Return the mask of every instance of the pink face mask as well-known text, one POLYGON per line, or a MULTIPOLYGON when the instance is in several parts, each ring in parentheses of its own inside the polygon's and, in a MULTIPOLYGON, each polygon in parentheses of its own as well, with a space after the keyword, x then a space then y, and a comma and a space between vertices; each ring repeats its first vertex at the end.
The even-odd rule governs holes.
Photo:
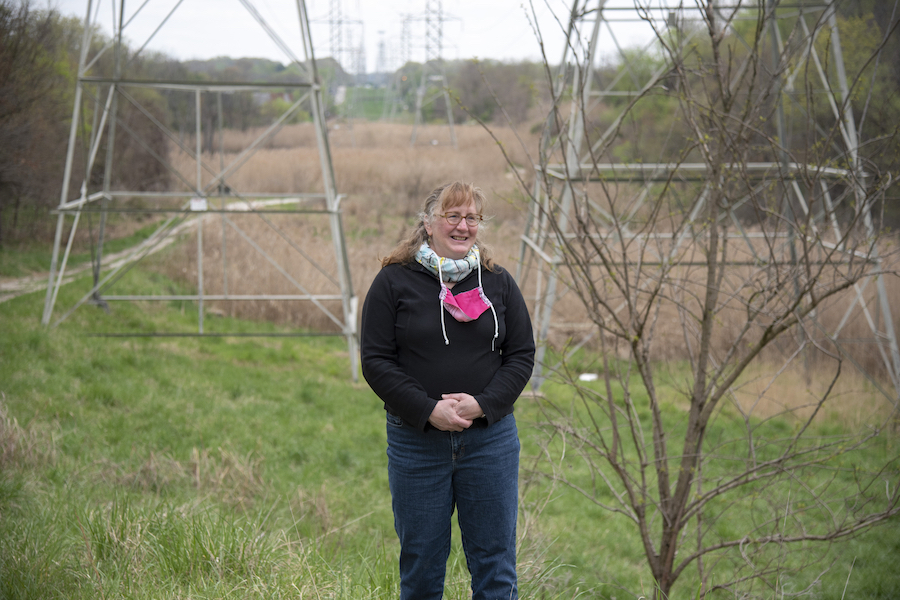
POLYGON ((444 307, 458 322, 469 322, 475 320, 483 313, 490 308, 490 303, 485 296, 481 287, 476 288, 459 294, 454 296, 442 281, 440 297, 444 307))
MULTIPOLYGON (((499 325, 496 312, 484 292, 481 283, 481 272, 480 263, 478 267, 478 287, 454 296, 442 279, 439 261, 438 266, 438 273, 441 289, 439 296, 442 307, 454 317, 458 322, 470 322, 476 319, 488 309, 492 311, 494 318, 494 333, 491 343, 491 351, 495 351, 495 346, 499 333, 499 325)), ((440 310, 441 326, 445 344, 449 346, 450 342, 445 327, 444 310, 440 310)))

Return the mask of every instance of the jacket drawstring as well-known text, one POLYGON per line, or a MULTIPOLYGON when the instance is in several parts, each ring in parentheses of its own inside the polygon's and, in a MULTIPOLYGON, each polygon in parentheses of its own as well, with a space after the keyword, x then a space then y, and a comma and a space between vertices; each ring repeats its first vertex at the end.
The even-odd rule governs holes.
POLYGON ((443 282, 441 266, 443 259, 438 257, 438 268, 439 282, 441 287, 441 291, 439 295, 440 307, 441 323, 443 338, 444 336, 445 345, 449 345, 449 340, 446 332, 444 312, 445 312, 443 304, 445 298, 448 291, 448 289, 443 282))

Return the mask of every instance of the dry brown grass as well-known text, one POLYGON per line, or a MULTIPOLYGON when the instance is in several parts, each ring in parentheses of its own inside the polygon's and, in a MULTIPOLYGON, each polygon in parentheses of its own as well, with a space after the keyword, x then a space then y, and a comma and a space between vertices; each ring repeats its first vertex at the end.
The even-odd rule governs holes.
MULTIPOLYGON (((474 182, 488 193, 490 219, 484 228, 484 238, 491 244, 500 263, 513 268, 518 256, 518 238, 524 226, 516 180, 495 140, 478 126, 457 126, 458 150, 446 144, 409 146, 411 126, 380 123, 353 124, 354 148, 347 127, 329 132, 338 192, 345 195, 342 205, 347 251, 355 293, 362 299, 381 261, 405 232, 428 192, 439 184, 456 179, 474 182)), ((301 294, 291 277, 313 294, 340 294, 329 222, 320 215, 271 215, 265 220, 253 215, 232 215, 232 221, 272 259, 271 263, 229 226, 225 225, 227 244, 222 248, 222 218, 209 214, 204 220, 204 291, 210 294, 223 293, 227 278, 229 294, 301 294), (291 239, 311 260, 305 257, 283 238, 291 239), (322 266, 328 275, 321 274, 312 263, 322 266)), ((311 123, 288 126, 227 180, 237 194, 321 192, 323 188, 314 133, 311 123)), ((321 311, 306 302, 289 301, 210 303, 214 311, 245 318, 269 320, 317 330, 336 331, 336 324, 321 311)), ((194 284, 197 280, 196 236, 180 247, 165 266, 167 274, 194 284)), ((517 166, 530 164, 530 158, 510 129, 496 129, 495 133, 517 166)), ((237 156, 242 146, 250 143, 261 131, 229 132, 225 135, 226 165, 237 156)), ((173 163, 188 181, 196 179, 196 167, 186 154, 173 151, 173 163)), ((447 127, 429 126, 418 129, 419 140, 447 139, 447 127)), ((325 308, 340 317, 340 303, 326 300, 325 308)), ((204 162, 217 168, 221 161, 218 155, 204 155, 204 162)), ((533 154, 538 142, 536 136, 524 140, 533 154)), ((204 174, 204 183, 212 178, 204 174)))
MULTIPOLYGON (((362 300, 381 261, 406 231, 428 190, 453 178, 471 181, 488 192, 490 220, 483 233, 500 263, 515 271, 524 227, 523 196, 510 167, 494 139, 478 126, 457 126, 459 150, 446 145, 447 129, 443 125, 420 128, 418 140, 426 142, 412 149, 409 145, 411 126, 381 123, 357 123, 329 131, 338 191, 346 196, 342 205, 348 256, 355 294, 362 300), (427 143, 430 139, 441 140, 436 146, 427 143)), ((340 294, 328 219, 322 216, 272 215, 269 224, 256 215, 232 216, 235 223, 296 281, 313 294, 340 294), (279 236, 275 228, 303 247, 311 262, 279 236), (329 275, 322 275, 311 263, 321 265, 329 275)), ((291 193, 321 191, 322 185, 314 132, 311 124, 289 125, 227 181, 239 194, 260 191, 291 193)), ((227 226, 227 260, 223 260, 221 218, 208 214, 204 223, 204 286, 207 293, 222 293, 227 276, 229 293, 297 294, 300 290, 227 226)), ((338 331, 335 323, 308 302, 258 301, 221 303, 212 310, 245 318, 269 320, 315 330, 338 331)), ((769 396, 800 399, 808 381, 834 369, 835 361, 822 351, 811 349, 799 360, 802 385, 798 387, 788 377, 765 393, 749 393, 759 412, 775 412, 780 404, 769 396)), ((550 342, 560 347, 594 329, 577 294, 565 292, 555 306, 550 342)), ((664 305, 655 330, 654 359, 666 361, 686 360, 688 353, 675 299, 664 305)), ((742 293, 720 312, 714 345, 715 356, 722 357, 733 345, 746 310, 742 293)), ((499 128, 494 131, 511 158, 531 182, 529 164, 536 155, 537 136, 527 135, 524 150, 511 130, 499 128)), ((180 248, 165 269, 172 275, 196 283, 197 267, 195 238, 180 248)), ((689 306, 702 296, 704 276, 696 266, 676 274, 686 282, 677 301, 689 306)), ((833 329, 856 294, 852 290, 825 304, 816 316, 827 329, 833 329)), ((228 132, 225 139, 227 165, 260 131, 228 132)), ((881 373, 883 364, 876 347, 859 345, 852 358, 873 373, 881 373)), ((764 356, 769 364, 777 364, 796 349, 796 340, 787 336, 764 356)), ((843 337, 856 338, 873 337, 860 312, 844 326, 843 337)), ((751 275, 750 267, 734 267, 727 275, 723 286, 736 291, 751 275)), ((634 195, 634 185, 625 183, 611 189, 613 206, 634 195)), ((532 305, 535 301, 537 271, 532 269, 522 291, 532 305)), ((182 155, 174 162, 189 181, 195 177, 193 163, 182 155)), ((873 285, 863 293, 871 314, 877 313, 873 285)), ((900 298, 897 280, 889 279, 890 297, 900 298)), ((340 303, 335 301, 322 303, 336 315, 341 316, 340 303)), ((687 244, 682 251, 702 258, 697 249, 687 244)), ((208 164, 219 166, 218 155, 203 157, 208 164)), ((624 359, 627 349, 621 343, 616 350, 624 359)), ((824 350, 834 350, 818 336, 824 350)), ((736 243, 731 251, 747 253, 736 243)), ((636 259, 633 249, 622 256, 636 259)), ((596 338, 587 347, 599 348, 596 338)))
POLYGON ((298 487, 297 494, 290 499, 291 513, 295 520, 314 524, 316 528, 315 533, 320 536, 333 532, 335 520, 329 507, 327 487, 323 484, 318 491, 312 493, 305 491, 302 487, 298 487))
MULTIPOLYGON (((382 123, 358 123, 353 126, 354 147, 350 142, 347 127, 329 132, 338 193, 348 195, 346 210, 352 213, 369 215, 387 210, 390 214, 412 214, 417 210, 427 192, 442 183, 453 180, 471 181, 501 201, 492 203, 492 214, 506 218, 517 216, 521 207, 511 206, 506 201, 518 186, 507 163, 495 140, 479 126, 457 126, 458 150, 446 143, 446 126, 419 127, 418 139, 426 142, 410 148, 412 126, 382 123), (434 146, 427 143, 431 139, 442 139, 444 143, 434 146)), ((229 177, 227 182, 237 193, 250 194, 255 192, 294 193, 322 191, 321 172, 312 124, 289 125, 229 177)), ((514 163, 526 172, 536 155, 538 137, 529 134, 523 138, 527 152, 510 128, 498 128, 493 131, 514 163)), ((223 162, 227 167, 261 131, 226 132, 224 160, 217 154, 204 154, 203 162, 216 170, 223 162)), ((197 166, 187 154, 173 147, 172 164, 186 181, 195 182, 197 166)), ((204 172, 202 178, 204 185, 211 180, 211 174, 204 172)), ((173 178, 173 186, 179 188, 182 184, 173 178)))
POLYGON ((105 482, 146 492, 150 491, 158 493, 170 488, 179 486, 192 488, 221 500, 229 505, 247 507, 256 499, 264 495, 266 485, 262 475, 262 458, 254 454, 240 455, 228 448, 220 448, 215 452, 194 448, 188 461, 179 461, 165 453, 150 453, 146 460, 136 468, 128 468, 120 464, 108 461, 98 466, 97 477, 105 482))
POLYGON ((16 468, 27 467, 33 467, 54 460, 56 453, 56 447, 53 436, 29 427, 22 427, 15 418, 8 416, 5 404, 6 397, 4 393, 0 391, 0 472, 7 472, 16 468))
MULTIPOLYGON (((836 358, 844 351, 844 361, 858 363, 867 373, 885 376, 884 361, 876 338, 886 353, 886 337, 873 334, 869 318, 879 332, 885 329, 874 280, 870 278, 823 301, 815 311, 805 319, 803 329, 785 335, 764 351, 767 361, 778 363, 797 351, 801 343, 809 345, 801 360, 815 367, 834 368, 836 358), (840 351, 828 337, 834 333, 843 346, 840 351)), ((696 327, 705 292, 706 272, 704 255, 696 243, 686 242, 679 248, 681 265, 670 270, 661 295, 652 300, 659 305, 659 315, 653 324, 651 353, 654 360, 685 360, 692 354, 687 345, 693 343, 695 352, 699 332, 696 327)), ((734 348, 750 315, 748 307, 761 286, 772 286, 773 270, 755 266, 743 240, 732 240, 729 257, 738 263, 727 267, 719 287, 719 304, 712 338, 713 358, 719 361, 735 350, 738 359, 752 348, 771 318, 764 311, 753 317, 750 329, 734 348)), ((639 251, 637 242, 614 251, 608 257, 617 262, 618 281, 629 279, 633 286, 638 287, 640 278, 649 290, 655 285, 656 269, 653 263, 672 252, 667 239, 657 252, 639 251), (646 263, 636 276, 637 263, 646 263), (625 259, 632 264, 628 267, 620 266, 625 259)), ((586 331, 595 331, 596 327, 584 324, 586 312, 576 292, 566 289, 554 308, 554 326, 552 341, 557 346, 582 339, 586 331)), ((619 307, 618 319, 626 318, 623 298, 605 269, 594 264, 591 277, 608 307, 619 307)), ((783 256, 772 257, 786 262, 778 269, 783 280, 780 291, 783 302, 790 302, 793 279, 788 275, 789 259, 786 247, 783 256)), ((824 287, 844 285, 846 266, 836 266, 824 270, 819 281, 824 287)), ((889 299, 900 299, 900 279, 890 274, 885 280, 889 299)), ((886 253, 884 268, 888 271, 896 270, 897 255, 886 253)), ((534 295, 536 274, 532 271, 525 287, 527 297, 534 295)), ((600 306, 594 314, 612 324, 612 314, 600 306)), ((615 347, 619 358, 627 358, 630 349, 624 342, 615 347)), ((761 241, 755 240, 758 256, 767 257, 761 241)), ((648 295, 636 293, 639 312, 648 295)), ((588 346, 598 350, 599 342, 595 340, 588 346)), ((770 307, 772 315, 784 307, 770 307)), ((894 252, 885 243, 884 250, 894 252)), ((544 279, 549 275, 545 268, 544 279)))
POLYGON ((813 365, 807 366, 801 359, 776 377, 770 363, 756 363, 749 368, 739 384, 733 388, 732 405, 740 414, 755 418, 788 417, 798 424, 810 418, 815 412, 815 421, 840 423, 849 430, 858 431, 867 426, 878 426, 886 422, 893 410, 893 405, 885 396, 879 393, 863 374, 848 365, 844 365, 839 379, 829 391, 836 372, 834 366, 813 365))

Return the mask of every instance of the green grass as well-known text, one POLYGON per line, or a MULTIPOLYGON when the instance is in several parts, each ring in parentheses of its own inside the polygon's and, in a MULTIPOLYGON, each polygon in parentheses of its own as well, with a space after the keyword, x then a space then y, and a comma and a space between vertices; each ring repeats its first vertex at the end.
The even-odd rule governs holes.
MULTIPOLYGON (((383 409, 365 383, 350 380, 347 348, 342 338, 105 338, 84 336, 84 331, 193 331, 197 314, 188 303, 114 304, 109 314, 86 304, 54 330, 39 326, 44 294, 35 292, 0 305, 0 598, 397 598, 396 545, 387 484, 383 409)), ((523 444, 520 570, 522 598, 633 598, 653 587, 639 541, 630 523, 531 473, 547 467, 538 457, 540 401, 523 397, 516 412, 523 444)), ((889 598, 900 585, 895 566, 900 558, 900 524, 896 521, 827 550, 822 562, 835 564, 814 590, 817 598, 840 598, 849 572, 848 598, 889 598)), ((447 598, 468 598, 465 563, 456 533, 448 571, 447 598)), ((218 317, 208 325, 222 331, 288 331, 273 325, 218 317)), ((128 276, 131 289, 180 285, 136 268, 128 276)), ((72 306, 86 282, 62 287, 58 306, 72 306)), ((562 403, 571 398, 571 389, 552 382, 545 387, 546 395, 562 403)), ((590 475, 574 457, 563 464, 576 478, 590 475)), ((816 574, 803 572, 788 583, 798 589, 816 574)), ((872 457, 875 461, 897 450, 887 442, 872 457)), ((664 413, 676 427, 680 412, 669 406, 664 413)), ((692 585, 688 577, 677 593, 690 597, 692 585)), ((732 435, 730 420, 721 419, 715 425, 732 435)))
POLYGON ((352 110, 353 114, 348 116, 374 121, 381 119, 383 113, 386 90, 382 88, 370 88, 354 86, 348 89, 347 105, 341 108, 344 110, 352 110))

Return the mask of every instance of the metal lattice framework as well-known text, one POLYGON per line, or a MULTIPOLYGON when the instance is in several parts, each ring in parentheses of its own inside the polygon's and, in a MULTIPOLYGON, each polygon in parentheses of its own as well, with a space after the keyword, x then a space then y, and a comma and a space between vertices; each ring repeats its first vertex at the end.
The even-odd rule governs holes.
MULTIPOLYGON (((324 20, 329 26, 330 50, 331 56, 345 72, 353 75, 354 83, 343 93, 338 110, 339 119, 342 125, 349 130, 352 147, 356 147, 356 141, 353 124, 358 112, 356 88, 361 86, 366 74, 366 60, 364 40, 364 24, 362 20, 350 18, 344 15, 342 0, 329 0, 329 10, 328 17, 324 20)), ((339 99, 335 98, 335 104, 339 99)))
MULTIPOLYGON (((624 105, 656 88, 662 90, 674 71, 669 60, 650 73, 636 69, 635 61, 651 52, 656 40, 677 28, 681 34, 668 37, 676 53, 689 53, 695 35, 706 29, 697 6, 653 4, 643 8, 614 6, 605 0, 574 0, 556 97, 561 98, 567 82, 582 82, 572 86, 571 108, 564 125, 566 132, 555 139, 545 136, 541 156, 565 158, 556 164, 538 164, 534 195, 521 245, 518 279, 523 287, 533 276, 535 329, 538 340, 538 358, 532 386, 539 387, 546 377, 544 360, 551 331, 562 318, 554 306, 568 291, 560 267, 564 261, 560 236, 575 239, 573 206, 587 207, 596 223, 606 223, 609 236, 627 239, 640 235, 666 239, 656 260, 663 266, 692 242, 692 223, 699 219, 709 187, 707 165, 672 161, 664 152, 659 156, 642 156, 640 161, 622 163, 597 161, 622 123, 624 112, 610 118, 610 126, 586 133, 584 116, 593 113, 601 103, 624 99, 624 105), (639 228, 620 215, 614 224, 611 216, 588 198, 577 198, 583 182, 600 180, 630 190, 622 215, 638 215, 656 182, 691 182, 701 190, 679 233, 635 231, 639 228), (652 41, 638 52, 626 52, 617 40, 615 22, 638 22, 652 28, 652 41), (622 67, 616 76, 600 84, 594 79, 601 35, 614 42, 622 67)), ((845 224, 834 217, 837 206, 860 216, 852 222, 870 239, 877 238, 870 212, 872 199, 863 190, 866 178, 859 155, 860 142, 852 109, 833 1, 794 3, 770 1, 713 3, 713 23, 740 39, 741 34, 732 27, 743 18, 759 22, 759 11, 766 11, 766 45, 775 61, 790 57, 779 85, 780 98, 775 115, 778 140, 790 140, 790 119, 801 119, 803 131, 813 131, 831 151, 836 167, 793 163, 784 149, 776 161, 740 165, 753 185, 752 194, 771 194, 772 185, 781 185, 777 194, 784 220, 810 217, 817 238, 846 239, 845 224), (826 99, 840 136, 828 138, 797 99, 810 92, 826 99), (790 19, 794 35, 790 50, 780 31, 779 22, 790 19), (815 172, 818 189, 805 189, 800 172, 815 172), (812 196, 829 209, 811 215, 812 196)), ((894 390, 887 390, 869 374, 870 381, 895 403, 900 385, 900 354, 883 277, 870 277, 853 286, 854 297, 836 328, 822 333, 853 363, 845 349, 852 344, 869 343, 876 347, 894 390), (872 333, 868 339, 847 339, 841 332, 853 313, 860 314, 872 333)), ((747 196, 720 216, 728 222, 728 237, 745 249, 747 265, 762 261, 754 233, 742 225, 736 214, 747 196)), ((788 262, 795 247, 790 235, 784 235, 779 250, 788 262)), ((597 334, 596 327, 581 327, 595 331, 575 341, 574 350, 581 347, 597 334)), ((864 259, 874 262, 874 272, 881 272, 880 256, 870 252, 864 259)), ((839 244, 818 241, 823 250, 843 252, 839 244)), ((747 61, 736 67, 735 79, 747 66, 747 61)), ((847 251, 845 261, 860 258, 847 251)))
POLYGON ((424 16, 420 19, 424 22, 425 32, 425 51, 421 78, 417 91, 414 123, 410 143, 411 147, 416 145, 418 129, 423 123, 422 109, 433 102, 438 98, 443 97, 451 144, 457 148, 457 142, 451 104, 445 75, 443 69, 443 25, 448 20, 443 13, 442 0, 426 0, 426 6, 424 16))
MULTIPOLYGON (((381 119, 385 121, 394 121, 400 104, 399 92, 403 76, 397 68, 392 66, 393 74, 389 79, 384 93, 383 108, 381 119)), ((399 67, 403 67, 409 62, 411 55, 411 29, 413 21, 413 15, 403 15, 401 22, 401 33, 399 42, 396 47, 396 52, 399 56, 399 67)))
MULTIPOLYGON (((153 78, 134 76, 135 60, 178 9, 190 4, 209 11, 222 6, 218 0, 182 0, 156 25, 153 33, 130 54, 123 40, 127 27, 142 19, 146 1, 130 13, 124 0, 105 3, 88 0, 73 111, 51 268, 42 322, 55 327, 83 305, 114 302, 185 301, 197 304, 197 332, 115 332, 127 336, 225 336, 237 334, 215 332, 204 326, 205 302, 267 302, 313 305, 331 325, 326 334, 346 337, 354 379, 357 371, 357 299, 353 292, 344 237, 341 213, 324 116, 322 90, 314 56, 305 1, 296 0, 296 38, 281 37, 249 0, 236 0, 247 11, 243 26, 257 25, 283 54, 296 76, 279 83, 212 81, 196 78, 153 78), (318 189, 292 193, 274 192, 272 181, 258 177, 259 187, 238 190, 237 176, 298 111, 307 109, 313 121, 318 159, 315 169, 320 173, 318 189), (115 293, 129 270, 190 226, 196 231, 197 293, 115 293), (242 149, 226 156, 223 146, 223 98, 254 96, 287 98, 289 106, 242 149), (104 268, 103 243, 108 214, 134 212, 133 201, 140 201, 140 212, 166 216, 154 233, 111 268, 104 268), (99 230, 90 229, 94 247, 93 284, 73 306, 53 318, 60 287, 65 281, 70 252, 81 221, 99 213, 99 230), (116 137, 123 135, 144 150, 147 160, 157 160, 170 182, 155 191, 132 189, 117 183, 116 137), (266 290, 238 291, 241 282, 227 276, 227 261, 237 259, 239 254, 272 272, 292 293, 274 293, 266 290), (176 131, 144 102, 144 89, 156 94, 179 94, 193 131, 176 131), (278 219, 302 222, 315 217, 329 223, 332 256, 324 261, 310 247, 322 241, 290 234, 278 219), (204 262, 204 227, 221 226, 220 246, 223 280, 214 291, 203 280, 214 266, 204 262), (179 169, 148 140, 147 130, 194 165, 193 175, 179 169), (110 10, 114 24, 112 40, 101 48, 93 36, 102 9, 110 10), (76 172, 76 146, 84 145, 82 181, 78 197, 70 197, 69 189, 76 172), (268 248, 275 239, 292 253, 285 263, 268 248), (257 219, 265 233, 260 236, 247 231, 242 220, 257 219), (145 125, 139 129, 123 117, 122 104, 145 125), (315 283, 304 280, 296 264, 316 273, 315 283), (218 160, 210 147, 218 135, 218 160)), ((308 159, 294 155, 297 168, 308 159)), ((297 332, 287 335, 323 335, 297 332)), ((241 333, 264 336, 268 333, 241 333)))

